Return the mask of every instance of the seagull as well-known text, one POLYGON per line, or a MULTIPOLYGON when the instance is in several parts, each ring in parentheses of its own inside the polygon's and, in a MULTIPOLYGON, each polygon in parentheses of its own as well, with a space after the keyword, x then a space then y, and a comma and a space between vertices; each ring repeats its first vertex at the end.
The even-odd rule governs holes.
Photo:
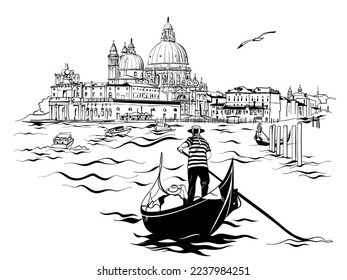
POLYGON ((249 42, 254 41, 254 42, 259 41, 260 41, 265 38, 263 36, 270 33, 276 33, 276 31, 268 31, 270 32, 265 32, 259 35, 259 36, 249 40, 247 40, 242 43, 241 44, 238 48, 238 49, 240 48, 249 42))

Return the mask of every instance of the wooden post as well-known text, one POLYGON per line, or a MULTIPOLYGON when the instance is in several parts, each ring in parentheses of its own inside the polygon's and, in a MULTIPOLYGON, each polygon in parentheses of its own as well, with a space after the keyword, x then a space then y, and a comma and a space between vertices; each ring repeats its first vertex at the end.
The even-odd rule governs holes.
POLYGON ((275 137, 276 129, 275 125, 271 125, 270 128, 270 151, 273 152, 275 151, 275 137))
POLYGON ((280 144, 281 136, 281 127, 279 124, 277 127, 277 136, 276 143, 277 141, 276 146, 276 155, 280 156, 278 155, 280 155, 281 147, 281 142, 280 144))
POLYGON ((302 165, 302 123, 298 123, 297 125, 298 129, 297 134, 297 166, 301 167, 302 165))
POLYGON ((288 138, 287 140, 288 134, 288 126, 286 125, 284 125, 283 130, 283 156, 287 158, 288 156, 288 138))
POLYGON ((295 157, 297 156, 296 153, 296 125, 294 125, 292 126, 291 141, 291 148, 292 156, 292 160, 296 161, 297 158, 295 157))
POLYGON ((271 124, 269 127, 269 142, 270 140, 269 145, 269 151, 272 151, 272 135, 273 131, 272 126, 271 124))

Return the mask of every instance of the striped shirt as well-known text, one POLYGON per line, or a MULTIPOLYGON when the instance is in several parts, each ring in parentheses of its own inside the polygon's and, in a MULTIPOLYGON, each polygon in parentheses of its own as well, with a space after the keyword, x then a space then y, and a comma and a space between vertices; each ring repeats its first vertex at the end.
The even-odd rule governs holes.
POLYGON ((188 144, 189 150, 188 169, 194 167, 208 167, 207 162, 207 158, 206 153, 211 151, 210 147, 208 143, 203 137, 199 136, 192 136, 187 139, 184 143, 188 144))

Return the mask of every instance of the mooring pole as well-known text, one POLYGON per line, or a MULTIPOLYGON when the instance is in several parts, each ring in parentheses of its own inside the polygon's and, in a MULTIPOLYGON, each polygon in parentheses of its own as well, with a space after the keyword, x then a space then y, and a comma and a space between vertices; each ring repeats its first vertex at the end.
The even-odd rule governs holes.
POLYGON ((280 155, 281 147, 281 127, 279 124, 277 127, 277 133, 276 148, 276 155, 278 156, 280 155))
POLYGON ((295 161, 296 161, 297 157, 296 152, 296 127, 297 129, 296 125, 293 125, 292 127, 291 144, 291 148, 292 160, 295 161))
POLYGON ((286 125, 284 125, 283 130, 283 156, 287 158, 288 156, 288 126, 286 125))
POLYGON ((297 125, 298 129, 297 134, 297 166, 301 167, 302 165, 302 123, 298 123, 297 125))

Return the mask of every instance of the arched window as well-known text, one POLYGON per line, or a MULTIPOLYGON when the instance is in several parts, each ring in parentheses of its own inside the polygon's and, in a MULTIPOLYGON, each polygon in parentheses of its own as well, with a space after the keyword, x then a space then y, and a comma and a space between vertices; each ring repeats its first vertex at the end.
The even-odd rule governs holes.
POLYGON ((109 109, 109 116, 112 116, 112 109, 109 109))
POLYGON ((128 110, 131 111, 132 111, 132 107, 129 107, 128 110))
POLYGON ((104 116, 104 108, 102 108, 101 111, 101 116, 104 116))

